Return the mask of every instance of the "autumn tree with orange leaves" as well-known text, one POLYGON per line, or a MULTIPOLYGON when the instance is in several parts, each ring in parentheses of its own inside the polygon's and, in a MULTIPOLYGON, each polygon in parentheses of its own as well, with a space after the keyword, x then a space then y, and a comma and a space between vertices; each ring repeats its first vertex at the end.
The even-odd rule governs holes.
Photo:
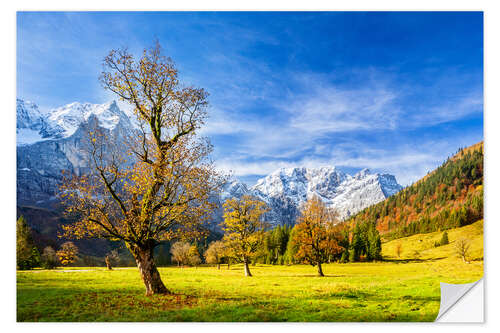
POLYGON ((79 252, 77 247, 74 243, 69 241, 62 244, 60 250, 56 252, 56 254, 58 258, 60 263, 64 266, 66 266, 75 262, 77 258, 78 252, 79 252))
POLYGON ((214 200, 209 199, 219 190, 223 181, 208 157, 213 148, 206 139, 198 137, 197 133, 207 116, 207 94, 203 89, 180 85, 178 72, 172 60, 164 56, 158 42, 151 48, 145 51, 138 60, 125 49, 113 50, 104 59, 104 70, 100 78, 104 88, 116 94, 121 100, 130 104, 137 119, 139 128, 135 134, 120 143, 109 138, 110 132, 102 127, 89 125, 89 173, 66 180, 62 190, 68 213, 76 217, 78 221, 64 227, 64 236, 77 238, 96 237, 123 241, 134 257, 146 289, 146 295, 170 292, 163 283, 154 261, 153 252, 158 242, 201 237, 204 232, 204 223, 209 219, 214 207, 214 200))
POLYGON ((322 269, 322 263, 326 262, 330 256, 334 256, 342 252, 345 249, 339 245, 339 240, 341 236, 339 228, 334 225, 339 222, 338 217, 338 213, 333 209, 328 207, 316 196, 307 201, 303 206, 295 228, 295 233, 292 240, 297 247, 297 251, 295 255, 296 259, 318 267, 318 276, 324 276, 322 269))

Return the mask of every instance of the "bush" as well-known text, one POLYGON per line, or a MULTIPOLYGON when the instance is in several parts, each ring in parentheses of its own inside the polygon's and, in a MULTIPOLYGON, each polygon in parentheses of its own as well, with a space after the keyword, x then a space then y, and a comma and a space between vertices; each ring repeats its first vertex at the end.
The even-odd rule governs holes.
POLYGON ((436 247, 437 247, 449 244, 448 234, 445 230, 440 240, 435 242, 434 245, 436 247))
POLYGON ((440 241, 440 244, 441 246, 449 244, 448 234, 445 230, 440 241))
POLYGON ((58 266, 59 262, 57 255, 55 251, 52 247, 49 246, 45 248, 41 257, 42 265, 43 268, 48 269, 53 269, 58 266))

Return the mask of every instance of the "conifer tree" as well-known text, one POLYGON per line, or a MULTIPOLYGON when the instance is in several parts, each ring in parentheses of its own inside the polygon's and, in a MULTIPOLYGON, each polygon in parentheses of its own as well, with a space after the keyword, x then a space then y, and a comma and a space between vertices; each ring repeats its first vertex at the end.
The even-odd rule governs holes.
POLYGON ((441 239, 439 243, 440 243, 441 246, 449 244, 448 233, 445 231, 444 231, 441 239))
POLYGON ((375 226, 375 223, 371 223, 369 224, 368 235, 368 240, 367 259, 370 260, 380 260, 381 258, 381 240, 380 235, 375 226))
POLYGON ((26 221, 23 216, 20 216, 16 223, 16 263, 17 269, 23 270, 30 269, 34 268, 40 264, 40 256, 38 250, 35 246, 32 237, 32 233, 31 228, 27 225, 26 221))

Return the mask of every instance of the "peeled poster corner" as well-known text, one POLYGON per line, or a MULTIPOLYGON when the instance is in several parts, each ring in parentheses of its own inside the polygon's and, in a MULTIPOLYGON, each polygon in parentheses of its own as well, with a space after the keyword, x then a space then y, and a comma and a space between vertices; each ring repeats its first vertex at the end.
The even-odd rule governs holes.
POLYGON ((463 284, 458 284, 440 283, 441 289, 441 294, 440 309, 435 321, 437 322, 458 323, 484 323, 484 283, 483 278, 479 280, 471 283, 463 284))

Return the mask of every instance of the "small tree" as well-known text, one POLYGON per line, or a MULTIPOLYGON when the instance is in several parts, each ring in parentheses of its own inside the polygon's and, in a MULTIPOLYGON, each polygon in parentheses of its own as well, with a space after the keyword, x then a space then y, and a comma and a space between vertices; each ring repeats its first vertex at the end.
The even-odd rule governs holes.
POLYGON ((396 246, 395 251, 398 258, 400 258, 402 251, 402 245, 401 243, 397 243, 396 246))
POLYGON ((218 269, 220 269, 220 266, 225 256, 225 247, 223 242, 221 241, 215 241, 211 243, 210 244, 204 254, 205 259, 206 263, 211 264, 216 264, 218 269))
POLYGON ((202 261, 199 254, 198 248, 196 245, 192 245, 189 250, 188 255, 188 261, 189 265, 196 267, 202 262, 202 261))
POLYGON ((43 268, 48 269, 53 269, 58 266, 59 262, 58 257, 55 250, 50 246, 46 247, 45 247, 41 257, 42 265, 43 268))
POLYGON ((23 216, 20 216, 16 223, 16 259, 17 269, 25 270, 34 268, 36 266, 40 263, 40 256, 38 250, 35 246, 32 237, 32 232, 23 216))
POLYGON ((449 244, 448 234, 445 230, 444 232, 441 239, 439 243, 440 245, 441 246, 449 244))
POLYGON ((170 252, 172 255, 172 260, 176 262, 177 262, 178 266, 183 266, 189 262, 189 254, 191 247, 190 243, 180 241, 179 242, 175 242, 172 246, 170 250, 170 252))
POLYGON ((250 260, 254 255, 258 248, 259 243, 261 242, 267 225, 262 219, 264 213, 268 211, 265 203, 249 195, 245 195, 240 199, 235 198, 226 200, 224 204, 224 220, 221 225, 225 233, 224 240, 234 257, 244 264, 245 276, 252 276, 249 267, 250 260))
POLYGON ((64 243, 63 243, 60 250, 56 253, 60 263, 64 266, 66 266, 75 262, 77 258, 78 253, 78 249, 76 245, 72 242, 66 242, 64 243))
POLYGON ((117 250, 112 250, 112 251, 105 255, 105 263, 108 270, 112 270, 112 267, 117 265, 119 261, 119 257, 118 252, 117 250))
POLYGON ((455 243, 455 253, 456 253, 458 257, 462 258, 462 259, 465 263, 469 263, 468 259, 469 259, 470 242, 468 239, 464 238, 459 238, 455 243))
POLYGON ((225 240, 222 240, 223 244, 223 256, 222 260, 227 264, 227 270, 230 270, 230 266, 234 263, 238 261, 235 257, 234 251, 233 251, 225 240))
POLYGON ((108 270, 112 270, 112 267, 110 259, 108 255, 106 255, 105 258, 105 263, 108 270))
POLYGON ((324 276, 322 269, 322 263, 326 262, 331 255, 338 255, 345 249, 339 245, 338 230, 336 230, 335 225, 338 221, 338 214, 334 209, 328 208, 318 197, 314 197, 308 200, 302 208, 296 227, 296 235, 293 240, 298 243, 298 250, 295 257, 318 268, 318 276, 324 276))

